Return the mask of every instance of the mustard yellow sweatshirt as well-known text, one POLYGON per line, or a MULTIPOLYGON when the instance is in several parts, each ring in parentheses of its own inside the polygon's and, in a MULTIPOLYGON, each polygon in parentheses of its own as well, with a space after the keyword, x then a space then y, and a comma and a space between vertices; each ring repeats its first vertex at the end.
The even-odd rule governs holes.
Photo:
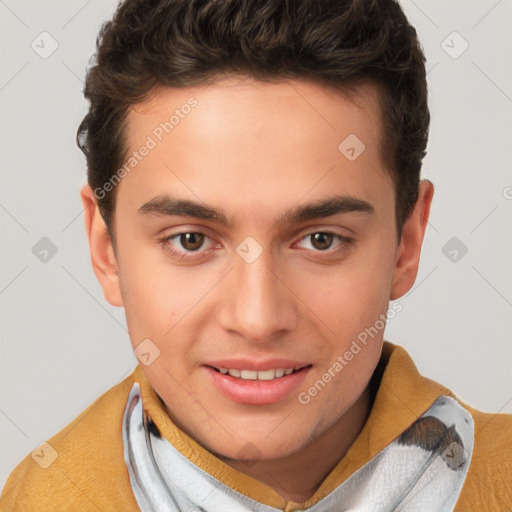
MULTIPOLYGON (((400 435, 427 410, 441 394, 456 398, 448 389, 420 374, 406 351, 399 346, 384 341, 383 353, 377 370, 382 375, 371 412, 362 430, 348 451, 326 478, 313 496, 303 503, 286 501, 270 487, 230 467, 205 449, 175 425, 167 415, 160 399, 148 382, 140 366, 121 382, 103 394, 72 422, 20 462, 10 475, 3 490, 0 502, 0 512, 89 512, 134 512, 140 510, 133 494, 123 453, 122 422, 124 409, 133 384, 138 381, 144 407, 163 437, 194 464, 236 491, 258 502, 288 512, 307 509, 329 494, 400 435)), ((474 418, 474 448, 468 472, 456 506, 455 512, 512 512, 512 414, 488 414, 477 411, 459 401, 474 418)))

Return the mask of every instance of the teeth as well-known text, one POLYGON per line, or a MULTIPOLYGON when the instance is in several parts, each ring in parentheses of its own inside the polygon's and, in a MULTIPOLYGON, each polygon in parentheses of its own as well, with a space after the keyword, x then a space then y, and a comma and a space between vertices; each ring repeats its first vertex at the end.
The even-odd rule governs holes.
MULTIPOLYGON (((241 373, 240 376, 242 379, 251 380, 257 380, 259 372, 255 371, 247 370, 240 370, 242 371, 238 373, 241 373)), ((229 370, 230 372, 233 370, 229 370)))
POLYGON ((224 374, 228 374, 233 377, 241 378, 245 380, 271 380, 282 377, 285 375, 289 375, 293 372, 294 368, 284 369, 285 368, 272 369, 264 371, 242 370, 235 369, 219 368, 220 373, 224 374))
MULTIPOLYGON (((272 380, 277 377, 276 376, 276 371, 272 369, 264 371, 252 372, 250 372, 256 374, 257 379, 260 380, 272 380)), ((243 377, 243 373, 242 371, 242 375, 243 377)))

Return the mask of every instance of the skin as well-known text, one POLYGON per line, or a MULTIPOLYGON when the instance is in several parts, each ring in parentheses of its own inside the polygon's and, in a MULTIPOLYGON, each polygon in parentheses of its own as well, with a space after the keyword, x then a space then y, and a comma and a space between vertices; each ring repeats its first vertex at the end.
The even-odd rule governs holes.
POLYGON ((381 355, 383 329, 306 405, 297 400, 298 392, 307 391, 366 328, 373 326, 392 301, 404 295, 414 285, 434 188, 428 180, 421 181, 416 207, 406 222, 399 242, 396 231, 394 189, 380 152, 381 124, 378 90, 373 84, 361 85, 352 99, 316 84, 297 80, 287 83, 265 83, 239 77, 204 86, 179 89, 157 88, 149 100, 132 108, 127 121, 130 150, 139 148, 154 129, 193 95, 199 103, 116 187, 115 251, 89 185, 81 189, 93 268, 109 304, 124 307, 133 349, 148 337, 161 351, 160 357, 143 369, 175 424, 228 465, 269 485, 286 499, 301 502, 311 497, 360 432, 371 409, 368 384, 381 355), (310 362, 313 366, 302 386, 278 403, 258 406, 232 402, 208 382, 204 362, 234 356, 258 359, 281 357, 310 362), (276 224, 276 219, 289 208, 329 197, 336 193, 363 199, 372 205, 375 213, 350 212, 294 224, 276 224), (138 208, 162 193, 198 201, 224 211, 232 226, 192 217, 140 216, 138 208), (192 260, 181 260, 164 249, 161 238, 183 232, 204 233, 209 236, 195 253, 177 237, 166 243, 176 250, 193 254, 192 260), (337 147, 350 134, 356 134, 367 148, 355 161, 349 161, 337 147), (237 254, 236 247, 249 235, 261 245, 262 254, 250 264, 237 254), (315 246, 313 234, 328 231, 353 239, 348 246, 335 237, 315 246), (253 465, 244 463, 239 453, 249 441, 258 448, 253 465))

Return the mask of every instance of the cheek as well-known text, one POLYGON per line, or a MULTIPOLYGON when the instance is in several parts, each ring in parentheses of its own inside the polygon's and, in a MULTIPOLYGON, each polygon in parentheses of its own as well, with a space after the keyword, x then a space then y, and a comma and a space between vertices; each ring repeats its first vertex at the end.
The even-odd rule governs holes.
POLYGON ((375 339, 371 342, 364 344, 356 341, 355 343, 350 345, 350 349, 341 354, 341 359, 343 367, 335 377, 331 380, 330 398, 326 394, 325 398, 327 407, 331 404, 337 404, 337 409, 331 411, 333 417, 344 414, 356 401, 361 395, 368 384, 378 363, 381 351, 381 343, 375 339), (352 354, 349 361, 347 357, 348 353, 352 354))
POLYGON ((384 332, 386 324, 381 315, 385 315, 389 304, 390 279, 392 274, 391 254, 388 258, 376 249, 359 254, 336 270, 325 275, 323 280, 316 280, 316 287, 312 286, 312 282, 305 281, 309 289, 304 291, 318 316, 329 329, 325 331, 328 341, 328 348, 322 356, 320 374, 330 371, 334 376, 328 385, 329 389, 321 400, 327 409, 335 402, 338 414, 345 407, 350 406, 352 402, 363 390, 371 376, 379 360, 384 332), (318 285, 323 281, 323 286, 318 285))
POLYGON ((184 313, 179 314, 186 304, 187 287, 183 288, 175 275, 169 275, 169 269, 164 266, 150 262, 139 252, 138 256, 127 254, 121 261, 119 278, 126 316, 133 344, 137 344, 139 338, 149 338, 162 339, 184 313))
POLYGON ((392 273, 385 261, 376 264, 364 258, 357 265, 343 266, 331 271, 321 278, 314 281, 302 280, 304 288, 302 292, 318 315, 333 332, 346 339, 347 336, 356 336, 359 332, 372 325, 379 319, 379 315, 387 310, 389 301, 390 283, 392 273))
MULTIPOLYGON (((205 291, 194 276, 192 267, 176 268, 162 260, 156 261, 154 256, 145 259, 139 252, 137 257, 128 254, 120 268, 120 280, 125 312, 133 350, 145 339, 150 339, 160 349, 160 357, 150 366, 144 369, 150 374, 162 365, 174 374, 179 373, 183 378, 193 361, 195 340, 203 324, 194 315, 197 305, 205 291)), ((165 380, 167 374, 163 373, 161 378, 165 380)), ((205 284, 209 283, 209 279, 204 279, 205 284)))

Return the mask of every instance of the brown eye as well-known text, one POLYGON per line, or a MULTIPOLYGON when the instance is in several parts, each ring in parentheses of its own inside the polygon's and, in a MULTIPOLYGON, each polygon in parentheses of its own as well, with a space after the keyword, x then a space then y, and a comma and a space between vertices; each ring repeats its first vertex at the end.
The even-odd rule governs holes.
POLYGON ((316 249, 323 250, 328 249, 332 245, 333 239, 333 234, 324 232, 318 232, 310 235, 312 244, 316 249))
POLYGON ((190 251, 194 251, 198 249, 203 245, 204 239, 204 234, 191 232, 192 233, 181 233, 179 240, 183 248, 190 251))
POLYGON ((212 255, 212 251, 215 245, 210 237, 206 234, 202 232, 184 232, 182 231, 159 239, 160 244, 165 252, 169 254, 171 258, 183 261, 187 260, 194 261, 203 260, 212 255))
POLYGON ((335 232, 327 231, 313 231, 303 237, 298 245, 300 247, 307 249, 318 258, 340 258, 349 252, 353 244, 353 239, 344 236, 335 232))

